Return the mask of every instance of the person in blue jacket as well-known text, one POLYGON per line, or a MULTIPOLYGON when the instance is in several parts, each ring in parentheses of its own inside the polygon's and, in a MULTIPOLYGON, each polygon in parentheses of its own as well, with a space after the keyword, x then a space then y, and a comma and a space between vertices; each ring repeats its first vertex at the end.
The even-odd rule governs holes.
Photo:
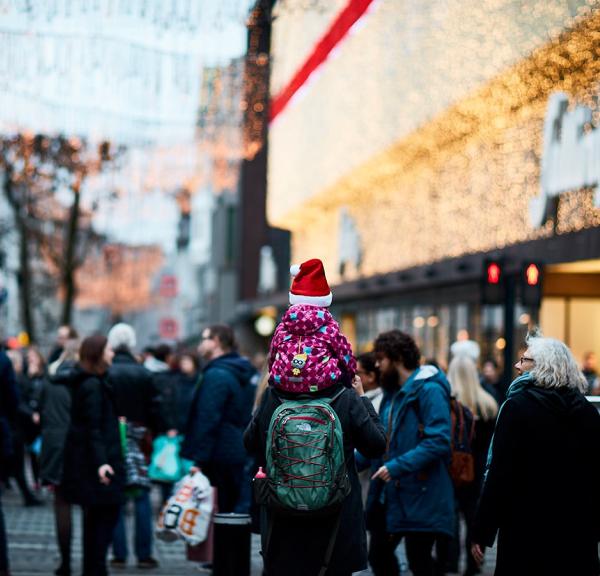
POLYGON ((448 470, 451 453, 450 385, 441 370, 431 365, 420 366, 421 353, 410 335, 397 330, 379 334, 374 345, 384 395, 380 410, 380 416, 388 437, 388 448, 383 460, 375 463, 367 504, 367 519, 371 533, 369 559, 375 575, 396 576, 400 571, 394 551, 404 537, 409 566, 414 576, 430 576, 441 573, 432 556, 434 541, 442 535, 453 536, 454 508, 453 486, 448 470))
POLYGON ((234 331, 227 325, 213 325, 203 331, 198 350, 203 359, 207 362, 193 396, 181 450, 181 456, 194 462, 194 467, 201 470, 217 488, 219 512, 233 512, 240 497, 245 476, 244 470, 247 454, 243 444, 243 433, 251 418, 256 387, 257 372, 247 359, 237 354, 234 331))

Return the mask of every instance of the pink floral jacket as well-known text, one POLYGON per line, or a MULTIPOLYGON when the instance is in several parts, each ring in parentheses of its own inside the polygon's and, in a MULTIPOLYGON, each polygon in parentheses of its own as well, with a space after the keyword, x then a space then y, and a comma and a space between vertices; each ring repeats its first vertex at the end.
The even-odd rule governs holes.
POLYGON ((271 343, 268 364, 271 382, 276 388, 295 393, 315 392, 333 385, 341 380, 352 380, 356 371, 356 362, 349 342, 340 331, 339 326, 332 316, 328 309, 309 305, 299 304, 290 307, 277 327, 271 343))

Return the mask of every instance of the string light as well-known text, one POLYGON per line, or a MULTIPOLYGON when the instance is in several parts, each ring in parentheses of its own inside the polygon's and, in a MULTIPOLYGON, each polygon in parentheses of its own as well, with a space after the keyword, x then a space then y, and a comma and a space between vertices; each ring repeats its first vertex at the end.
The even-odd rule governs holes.
MULTIPOLYGON (((441 2, 423 3, 410 19, 398 3, 382 0, 359 32, 346 41, 335 61, 327 63, 320 76, 272 127, 270 138, 269 179, 269 217, 272 224, 293 230, 293 261, 316 255, 334 263, 338 260, 337 229, 340 206, 345 206, 355 221, 363 242, 362 275, 382 273, 446 258, 600 225, 600 210, 594 208, 591 190, 577 190, 560 197, 557 221, 534 230, 529 223, 529 201, 538 194, 543 125, 549 95, 559 89, 569 94, 573 105, 581 103, 593 109, 596 122, 600 114, 597 101, 600 72, 600 2, 541 0, 524 3, 496 0, 470 6, 468 16, 459 8, 443 7, 441 2), (401 44, 402 58, 392 58, 396 44, 401 44)), ((278 56, 281 45, 274 47, 275 68, 278 56)), ((340 281, 331 265, 332 281, 340 281)))

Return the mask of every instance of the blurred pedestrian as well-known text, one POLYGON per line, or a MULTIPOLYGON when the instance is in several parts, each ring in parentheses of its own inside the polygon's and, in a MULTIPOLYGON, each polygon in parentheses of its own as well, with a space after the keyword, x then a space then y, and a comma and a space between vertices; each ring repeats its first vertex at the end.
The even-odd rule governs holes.
MULTIPOLYGON (((465 544, 467 557, 466 568, 463 576, 472 576, 479 573, 479 567, 471 552, 471 532, 475 511, 483 477, 487 455, 498 411, 498 404, 492 395, 487 392, 481 385, 476 365, 470 357, 462 355, 453 358, 449 367, 448 376, 454 396, 465 406, 471 410, 474 420, 475 432, 471 446, 474 463, 475 478, 473 483, 454 488, 458 510, 462 513, 465 522, 466 532, 465 544)), ((457 544, 458 552, 456 558, 457 564, 460 556, 459 524, 457 516, 454 537, 457 544)))
POLYGON ((375 462, 368 500, 367 513, 371 535, 369 560, 375 576, 395 576, 400 573, 395 549, 404 537, 409 566, 414 576, 430 576, 440 572, 441 567, 435 565, 432 555, 433 543, 443 535, 452 537, 454 527, 454 500, 453 487, 448 468, 451 452, 450 386, 444 374, 436 367, 427 365, 420 366, 420 352, 412 336, 397 330, 393 330, 379 335, 375 341, 374 348, 384 394, 379 414, 388 433, 388 448, 383 461, 375 462))
POLYGON ((256 386, 252 383, 257 374, 250 362, 237 353, 234 331, 225 325, 212 325, 203 331, 198 351, 206 363, 199 384, 195 390, 184 432, 181 456, 190 460, 206 475, 217 489, 219 512, 233 512, 240 498, 244 476, 244 468, 247 456, 243 444, 243 433, 251 418, 256 386))
POLYGON ((357 373, 360 377, 362 382, 365 395, 371 402, 377 413, 378 412, 383 398, 383 391, 379 383, 379 370, 377 366, 377 360, 373 351, 359 355, 357 358, 357 373))
MULTIPOLYGON (((357 374, 353 383, 354 390, 347 388, 339 381, 326 388, 310 394, 310 398, 318 399, 333 398, 331 405, 340 421, 343 434, 344 457, 351 491, 342 502, 339 512, 326 515, 288 515, 266 508, 261 519, 262 550, 266 574, 293 576, 324 573, 328 576, 348 576, 352 573, 365 569, 367 565, 366 535, 360 485, 354 459, 355 448, 367 458, 378 458, 385 450, 385 432, 371 403, 365 395, 360 378, 357 374), (325 572, 320 572, 326 565, 330 566, 325 572)), ((266 441, 273 413, 284 401, 299 398, 297 393, 266 387, 263 399, 244 436, 245 447, 256 456, 258 465, 266 469, 266 441)))
MULTIPOLYGON (((0 349, 0 480, 5 480, 8 465, 13 447, 10 422, 14 421, 16 417, 19 403, 15 375, 11 362, 5 352, 0 349)), ((9 562, 5 523, 0 492, 0 576, 9 576, 9 562)))
POLYGON ((586 378, 587 386, 585 393, 589 395, 597 395, 600 391, 600 379, 598 378, 597 367, 597 359, 596 355, 593 351, 589 351, 584 354, 583 359, 582 372, 585 378, 586 378))
MULTIPOLYGON (((164 357, 169 370, 153 373, 154 385, 160 395, 160 408, 163 424, 163 429, 159 431, 171 438, 176 438, 185 425, 193 394, 195 372, 193 362, 189 356, 183 356, 183 363, 187 374, 180 369, 180 357, 172 353, 170 347, 162 344, 158 349, 159 358, 164 357)), ((169 498, 173 490, 174 482, 159 481, 163 504, 169 498)))
MULTIPOLYGON (((143 438, 136 440, 138 450, 149 457, 149 449, 144 442, 150 442, 151 431, 155 434, 165 429, 160 414, 160 395, 151 373, 138 363, 133 354, 136 344, 136 333, 130 325, 123 323, 118 323, 109 330, 108 339, 109 344, 114 350, 114 359, 107 375, 112 386, 117 409, 117 415, 126 419, 128 426, 134 426, 142 432, 143 438)), ((150 498, 150 481, 144 486, 136 486, 131 496, 134 505, 135 529, 135 551, 138 568, 156 568, 159 562, 152 556, 153 536, 153 522, 150 498)), ((125 520, 126 504, 124 504, 119 516, 112 544, 113 557, 110 562, 112 567, 124 567, 127 563, 128 552, 125 520)))
POLYGON ((50 365, 54 362, 59 359, 64 349, 65 343, 69 340, 76 340, 78 336, 77 332, 70 325, 61 325, 57 331, 56 340, 48 358, 48 365, 50 365))
MULTIPOLYGON (((30 426, 31 416, 28 409, 24 415, 22 411, 23 403, 20 398, 19 403, 19 408, 13 419, 10 423, 12 440, 13 445, 11 458, 8 466, 9 470, 9 476, 14 477, 21 493, 23 500, 25 506, 37 506, 43 504, 33 493, 26 476, 26 461, 27 447, 25 437, 25 428, 30 426)), ((24 372, 24 360, 21 350, 17 349, 11 349, 6 353, 10 360, 13 368, 19 393, 27 389, 28 385, 27 378, 24 372)))
POLYGON ((494 397, 498 405, 502 403, 505 397, 506 387, 502 385, 501 377, 498 364, 494 359, 488 358, 483 362, 482 371, 480 379, 481 384, 484 390, 494 397))
MULTIPOLYGON (((356 373, 361 379, 365 395, 371 402, 376 412, 379 413, 379 411, 383 396, 383 391, 379 385, 379 371, 376 365, 376 358, 374 352, 369 352, 357 356, 357 368, 356 373)), ((369 488, 371 474, 368 461, 365 465, 367 469, 361 469, 359 475, 363 504, 366 504, 369 488)))
POLYGON ((153 348, 145 348, 145 357, 143 365, 146 369, 153 373, 167 372, 170 369, 167 361, 169 356, 171 353, 171 347, 167 344, 162 343, 153 348))
POLYGON ((520 375, 510 386, 506 400, 499 413, 488 460, 488 465, 472 532, 472 553, 479 562, 483 559, 485 547, 491 547, 498 533, 496 576, 529 576, 536 574, 547 576, 592 576, 600 573, 598 553, 600 507, 598 498, 591 496, 587 487, 600 485, 600 465, 595 455, 600 434, 600 414, 583 396, 587 384, 570 350, 559 340, 535 336, 527 338, 527 348, 515 366, 520 375))
POLYGON ((119 515, 124 489, 124 468, 114 391, 107 375, 114 354, 105 336, 97 335, 84 339, 80 347, 79 362, 69 383, 72 393, 71 422, 65 446, 62 484, 66 500, 83 506, 83 573, 87 576, 107 576, 106 556, 119 515))
POLYGON ((24 438, 27 448, 36 489, 40 488, 39 460, 41 441, 41 427, 40 423, 41 399, 46 379, 46 367, 44 357, 36 347, 32 346, 27 351, 27 361, 26 378, 22 380, 25 384, 24 388, 21 392, 21 405, 20 409, 23 419, 24 438))
POLYGON ((40 477, 43 485, 47 486, 53 492, 56 538, 62 562, 55 572, 56 576, 70 576, 71 572, 72 510, 72 504, 66 499, 62 484, 64 448, 71 421, 71 394, 68 383, 75 376, 75 367, 79 359, 79 339, 73 338, 66 341, 61 355, 49 368, 48 380, 44 384, 40 408, 42 445, 40 459, 40 477))

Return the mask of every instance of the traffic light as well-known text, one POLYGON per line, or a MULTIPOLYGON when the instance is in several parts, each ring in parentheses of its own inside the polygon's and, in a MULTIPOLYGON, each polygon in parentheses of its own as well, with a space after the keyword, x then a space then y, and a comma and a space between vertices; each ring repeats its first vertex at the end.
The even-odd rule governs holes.
POLYGON ((505 283, 503 263, 501 260, 489 259, 485 259, 483 263, 482 279, 481 286, 482 304, 494 305, 503 303, 505 298, 505 283))
POLYGON ((538 262, 527 261, 522 264, 520 273, 521 277, 521 300, 523 305, 535 308, 540 306, 542 295, 542 287, 543 273, 541 264, 538 262))

